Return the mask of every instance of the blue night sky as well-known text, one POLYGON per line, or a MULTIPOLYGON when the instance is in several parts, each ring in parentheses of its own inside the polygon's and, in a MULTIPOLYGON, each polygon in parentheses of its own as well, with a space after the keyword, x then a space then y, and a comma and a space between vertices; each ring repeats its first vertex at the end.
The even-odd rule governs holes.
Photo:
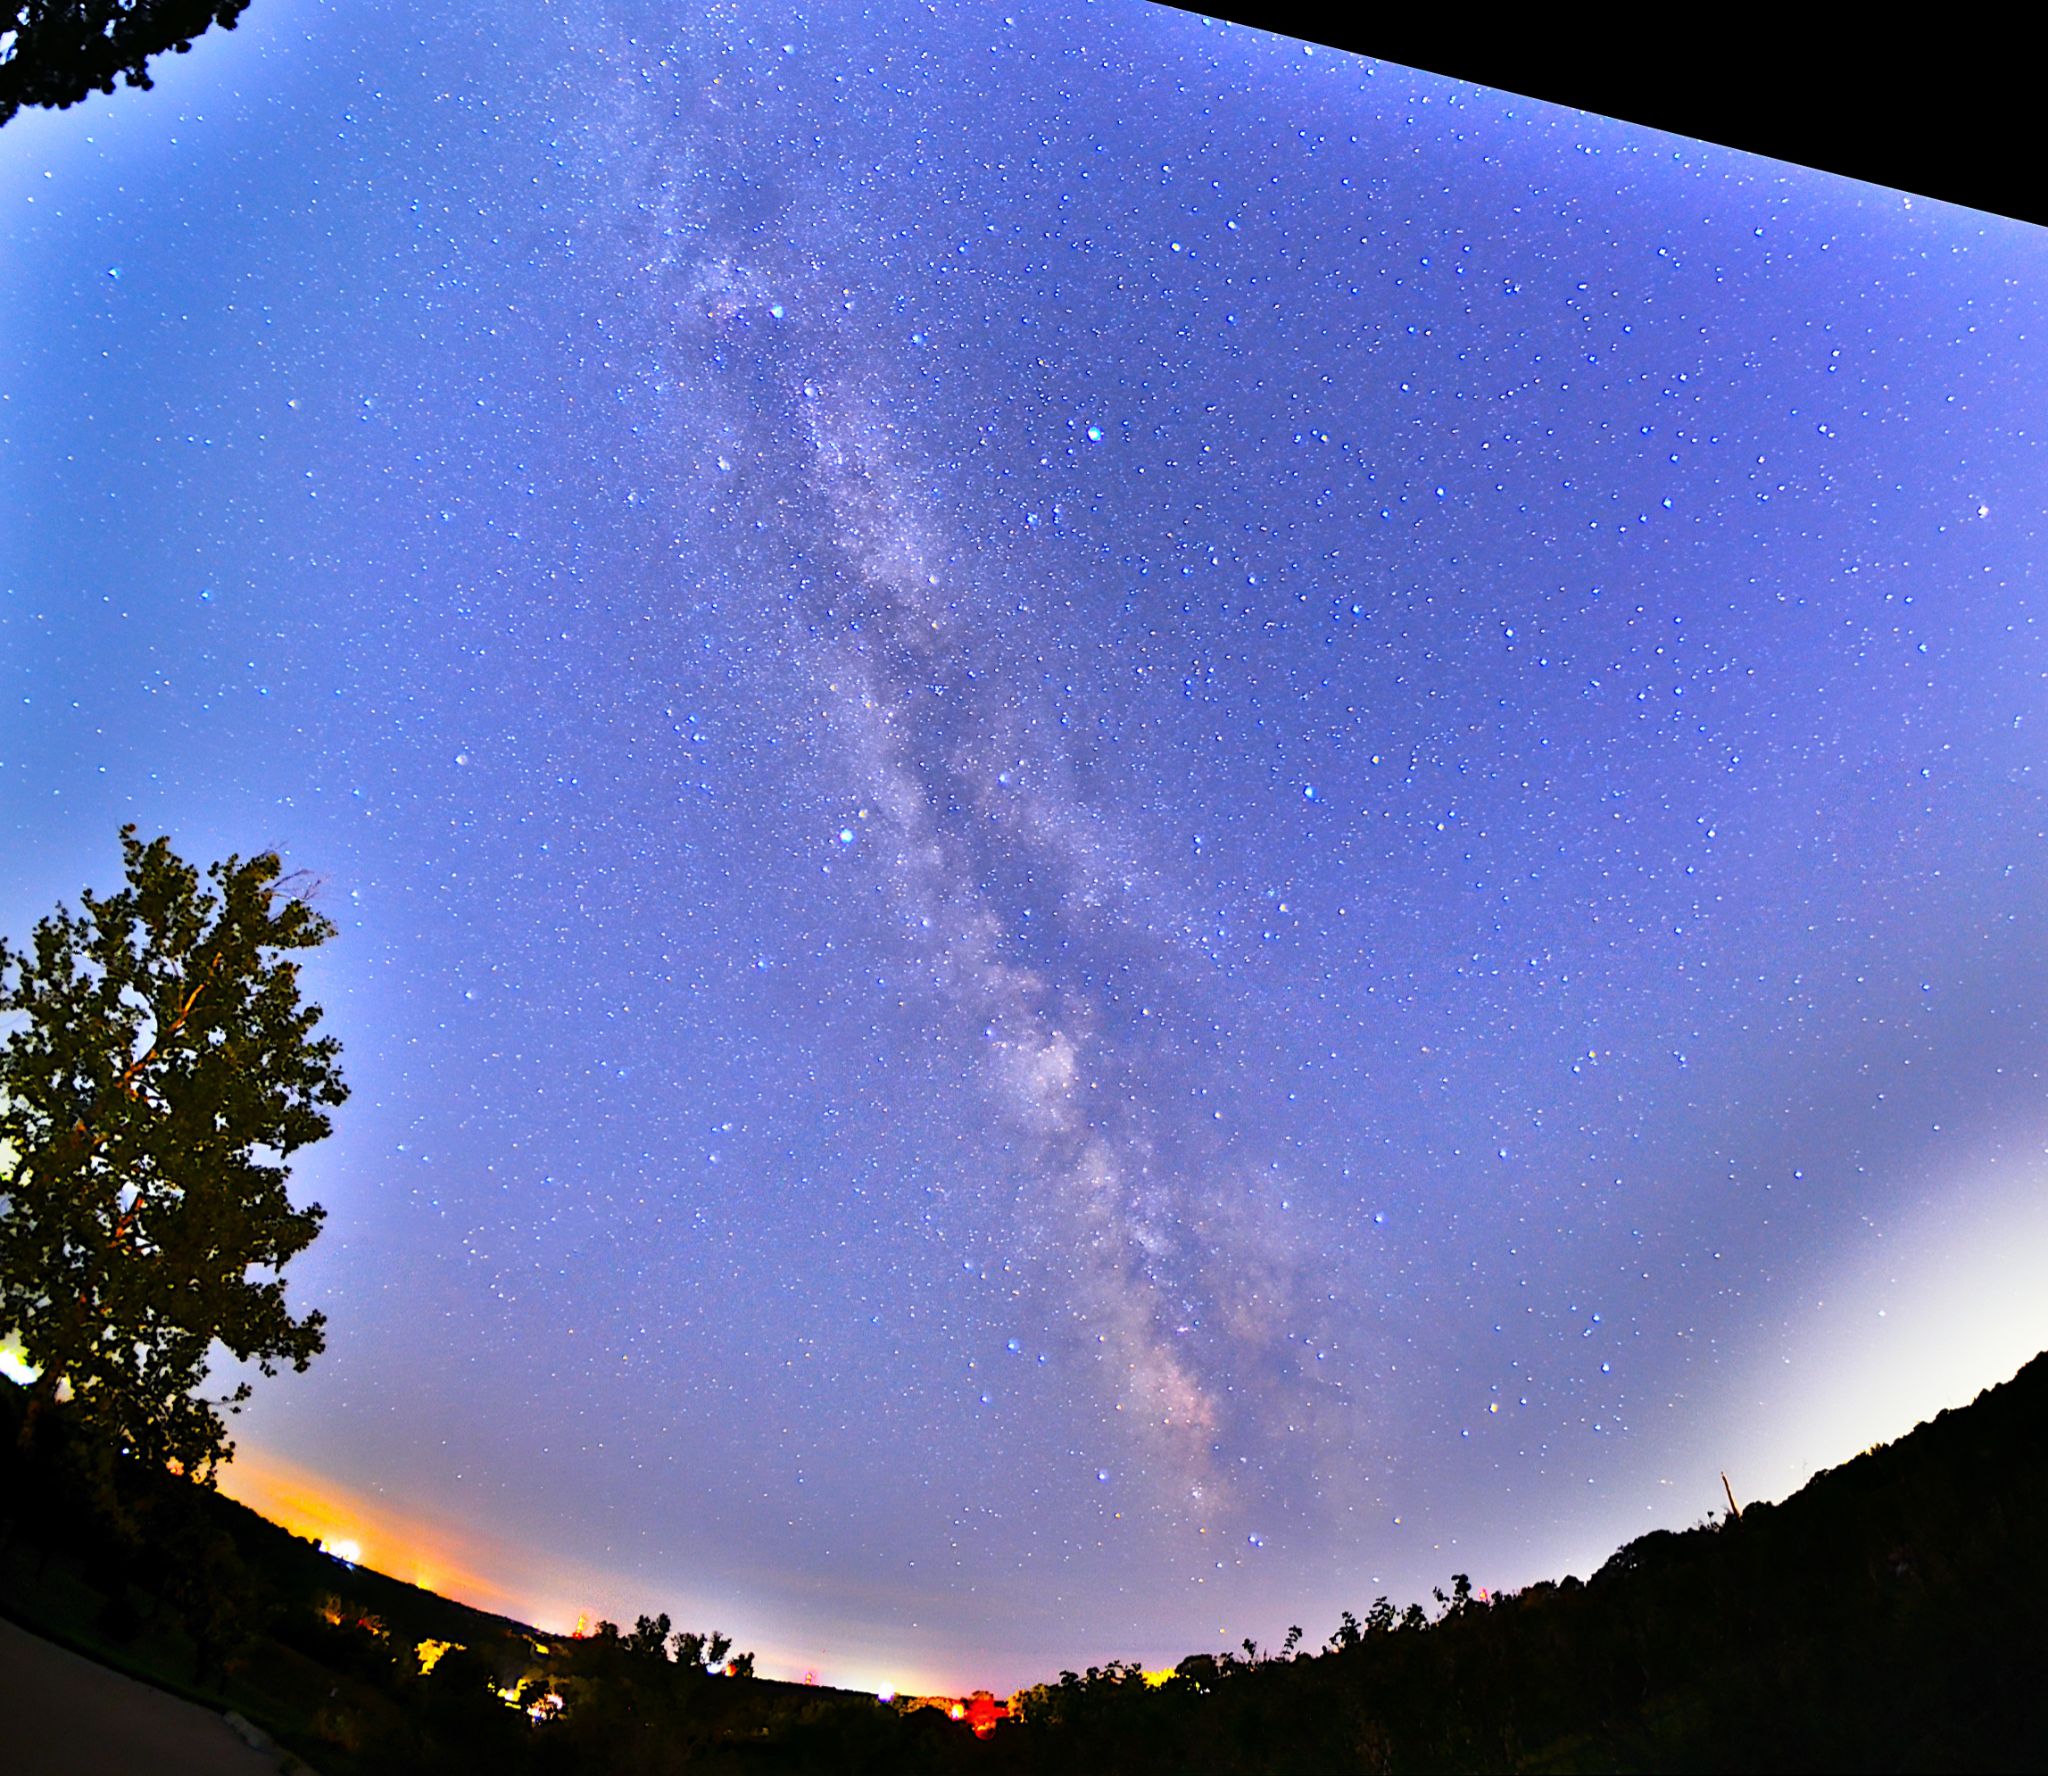
POLYGON ((330 1214, 291 1291, 331 1320, 323 1359, 258 1391, 229 1488, 360 1541, 365 1559, 548 1622, 660 1608, 834 1682, 1004 1688, 1114 1656, 1157 1664, 1471 1576, 1491 1588, 1594 1567, 1620 1540, 1770 1495, 2006 1375, 2047 1340, 2048 630, 2041 621, 2048 239, 2022 225, 1138 4, 938 8, 449 7, 262 0, 139 91, 16 120, 0 145, 0 931, 115 879, 124 820, 198 858, 278 848, 342 929, 308 969, 356 1094, 296 1177, 330 1214))

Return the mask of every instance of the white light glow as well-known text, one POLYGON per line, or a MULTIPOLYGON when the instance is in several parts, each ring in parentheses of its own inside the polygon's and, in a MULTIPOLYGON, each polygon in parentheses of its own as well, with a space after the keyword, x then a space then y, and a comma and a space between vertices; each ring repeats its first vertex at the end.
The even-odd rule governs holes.
POLYGON ((41 1374, 41 1368, 28 1362, 16 1338, 10 1337, 0 1344, 0 1374, 19 1385, 26 1386, 33 1384, 41 1374))
POLYGON ((1812 1475, 1878 1443, 1893 1441, 1947 1408, 1966 1406, 1981 1390, 2003 1382, 2048 1345, 2048 1294, 2040 1280, 2048 1260, 2048 1157, 1983 1165, 1816 1280, 1781 1348, 1759 1364, 1752 1496, 1784 1497, 1812 1475))

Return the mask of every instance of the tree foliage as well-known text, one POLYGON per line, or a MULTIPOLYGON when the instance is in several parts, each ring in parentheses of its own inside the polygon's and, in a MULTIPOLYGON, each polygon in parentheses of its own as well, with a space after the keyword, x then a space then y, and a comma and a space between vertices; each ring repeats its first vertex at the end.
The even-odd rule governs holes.
POLYGON ((182 54, 214 23, 232 30, 250 0, 0 0, 0 126, 25 106, 70 107, 94 91, 112 93, 118 80, 145 90, 154 84, 147 70, 148 59, 167 50, 182 54))
POLYGON ((204 1480, 230 1449, 218 1407, 236 1410, 251 1391, 247 1380, 218 1402, 199 1396, 215 1344, 271 1376, 285 1360, 301 1371, 324 1346, 320 1313, 294 1319, 286 1306, 281 1270, 316 1237, 324 1211, 293 1206, 287 1193, 288 1157, 331 1131, 327 1110, 346 1099, 335 1038, 314 1035, 321 1008, 301 1003, 294 953, 327 941, 335 927, 282 885, 274 853, 212 864, 204 880, 160 838, 144 846, 130 826, 121 833, 127 885, 105 898, 85 891, 80 914, 61 906, 38 924, 26 952, 0 942, 0 1073, 0 1332, 13 1332, 40 1370, 24 1438, 61 1388, 69 1388, 79 1428, 154 1465, 174 1464, 204 1480))

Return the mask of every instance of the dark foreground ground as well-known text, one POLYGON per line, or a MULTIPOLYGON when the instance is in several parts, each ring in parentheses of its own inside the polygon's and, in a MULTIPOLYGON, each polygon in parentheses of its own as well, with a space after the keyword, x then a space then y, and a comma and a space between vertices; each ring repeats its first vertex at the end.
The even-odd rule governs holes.
POLYGON ((181 1699, 0 1621, 0 1694, 10 1698, 6 1736, 6 1767, 18 1776, 275 1776, 288 1767, 303 1770, 296 1759, 252 1746, 222 1715, 181 1699))
MULTIPOLYGON (((978 1776, 1064 1776, 1161 1771, 1280 1776, 1389 1771, 2048 1770, 2048 1355, 2000 1388, 1814 1480, 1784 1504, 1630 1543, 1596 1574, 1482 1602, 1457 1577, 1433 1611, 1380 1604, 1341 1624, 1320 1653, 1236 1658, 1193 1655, 1160 1687, 1116 1661, 1028 1691, 985 1739, 929 1708, 906 1712, 864 1696, 711 1673, 665 1636, 666 1618, 567 1643, 331 1559, 225 1498, 73 1448, 0 1457, 0 1504, 14 1526, 0 1559, 0 1611, 215 1710, 237 1709, 328 1776, 478 1771, 493 1776, 666 1776, 670 1772, 976 1772, 978 1776), (519 1705, 560 1696, 559 1716, 536 1725, 519 1705), (417 1648, 428 1639, 455 1645, 424 1675, 417 1648)), ((64 1722, 91 1703, 46 1683, 1 1676, 13 1730, 29 1720, 47 1747, 80 1743, 64 1722)), ((18 1396, 0 1386, 0 1450, 13 1451, 18 1396)), ((182 1767, 159 1755, 129 1768, 176 1776, 182 1767)))

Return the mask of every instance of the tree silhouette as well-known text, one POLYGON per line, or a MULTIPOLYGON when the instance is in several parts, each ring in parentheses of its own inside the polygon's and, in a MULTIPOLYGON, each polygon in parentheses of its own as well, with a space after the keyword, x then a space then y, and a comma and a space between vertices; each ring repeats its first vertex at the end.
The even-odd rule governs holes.
POLYGON ((246 1380, 222 1401, 198 1397, 216 1343, 269 1376, 283 1360, 302 1370, 323 1347, 323 1315, 294 1319, 285 1305, 281 1269, 316 1236, 324 1211, 290 1204, 285 1160, 331 1130, 325 1109, 345 1100, 335 1039, 313 1036, 321 1008, 301 1004, 292 952, 317 946, 335 933, 330 923, 282 887, 275 854, 215 863, 202 878, 160 838, 144 846, 128 826, 121 834, 127 886, 106 898, 85 891, 80 915, 62 906, 38 924, 29 951, 0 947, 0 1053, 0 1332, 13 1332, 40 1374, 31 1392, 20 1441, 32 1446, 40 1419, 68 1386, 74 1423, 102 1446, 206 1480, 230 1448, 218 1407, 236 1411, 252 1390, 246 1380))
POLYGON ((637 1620, 634 1630, 623 1638, 628 1651, 638 1656, 665 1660, 669 1657, 668 1642, 671 1625, 669 1616, 665 1612, 655 1616, 641 1615, 637 1620))
POLYGON ((214 23, 231 30, 250 0, 0 0, 0 126, 25 106, 70 107, 94 91, 112 93, 118 80, 145 90, 154 84, 145 66, 150 58, 167 50, 182 53, 214 23))

